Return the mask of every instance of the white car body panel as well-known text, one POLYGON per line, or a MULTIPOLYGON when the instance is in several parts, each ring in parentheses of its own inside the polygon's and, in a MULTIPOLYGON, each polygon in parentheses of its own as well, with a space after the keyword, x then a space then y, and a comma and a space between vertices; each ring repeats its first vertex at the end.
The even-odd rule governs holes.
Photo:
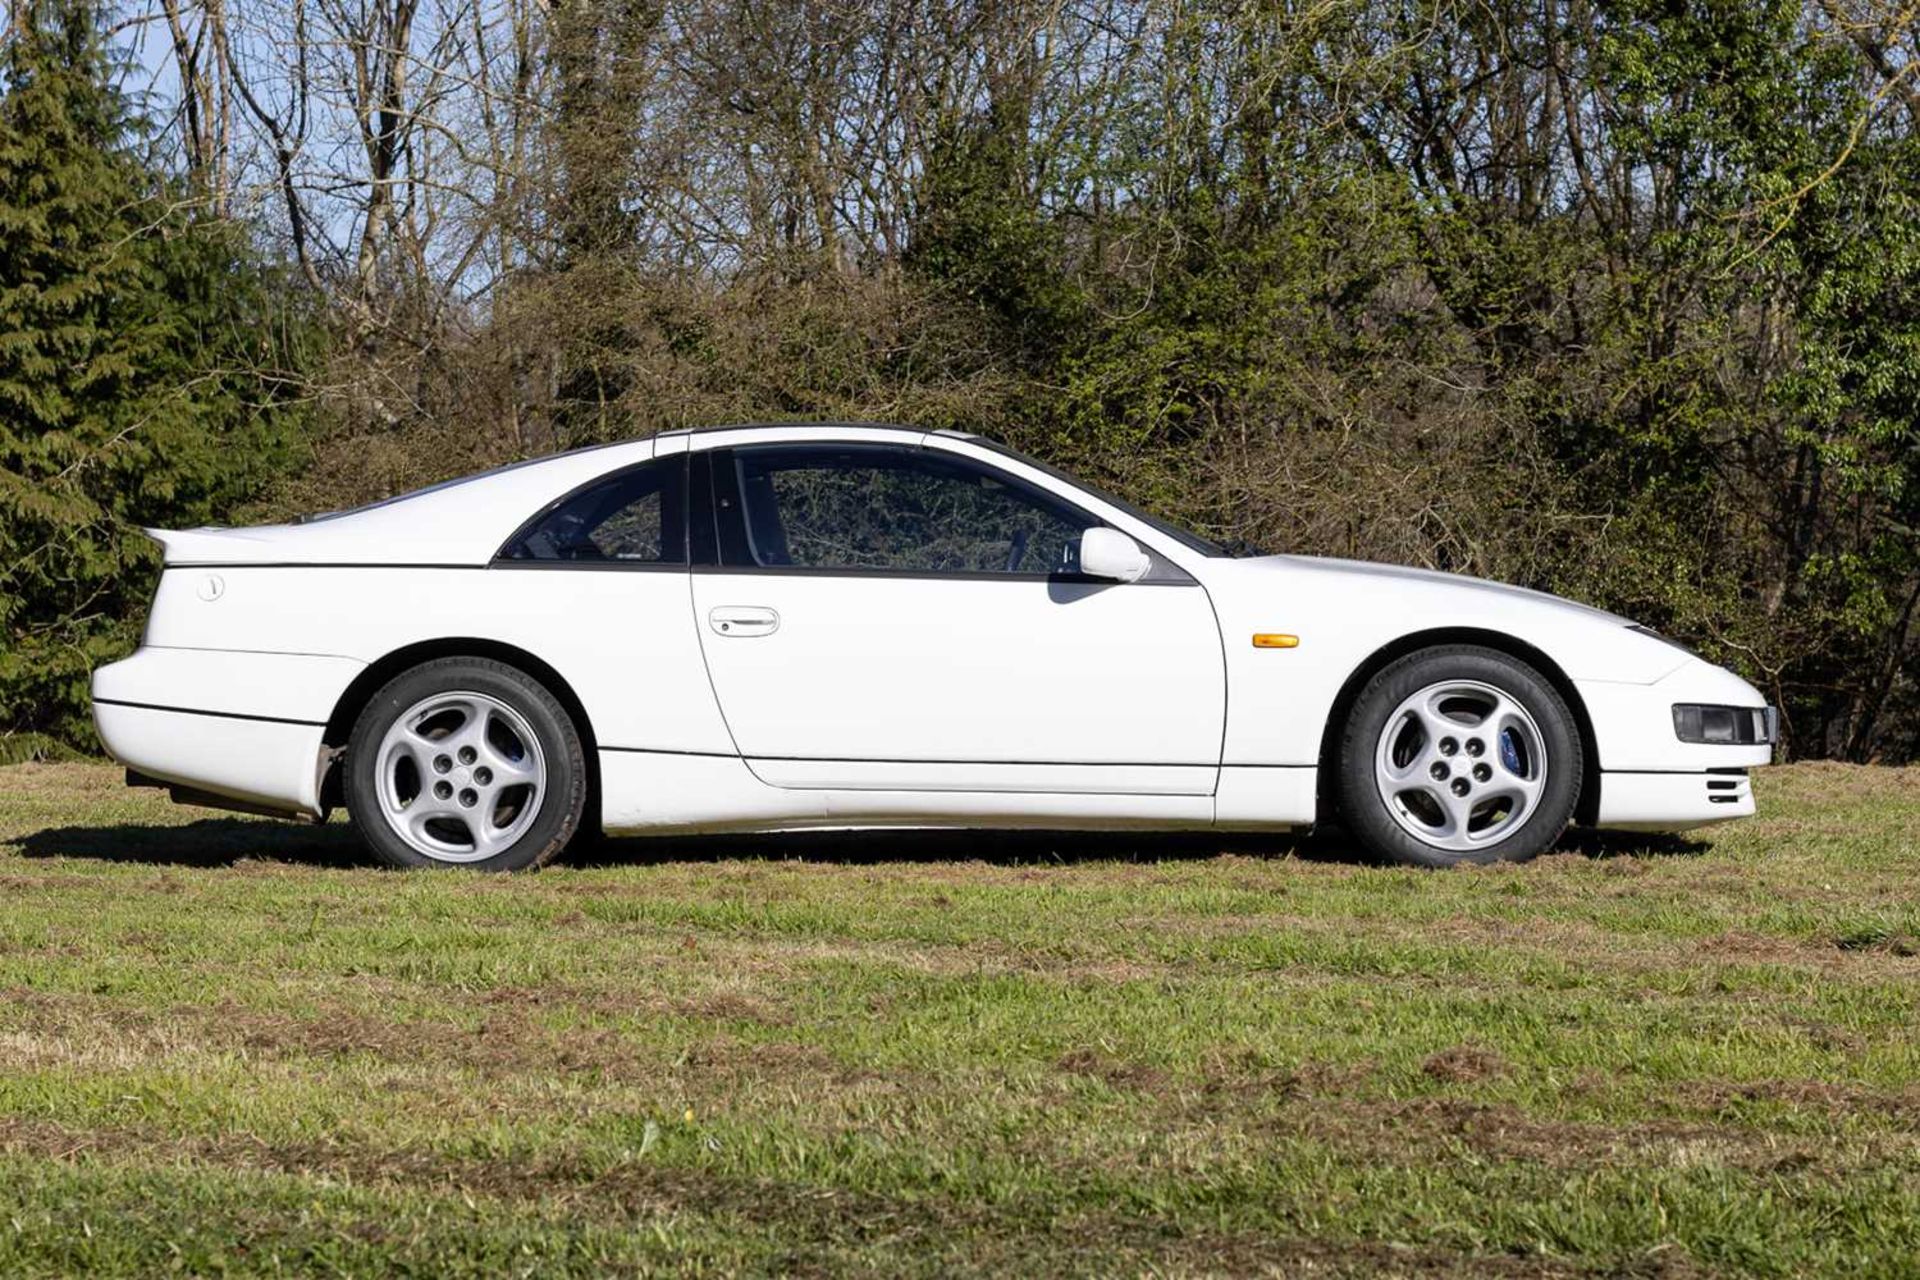
POLYGON ((756 776, 776 786, 923 790, 1042 791, 1212 795, 1219 761, 1225 689, 1218 633, 1205 592, 1196 585, 1133 588, 1026 580, 895 578, 695 572, 692 592, 709 671, 734 742, 756 776), (769 635, 723 633, 713 617, 740 608, 772 609, 780 621, 769 635))
POLYGON ((179 707, 179 691, 193 691, 190 708, 217 716, 325 725, 341 692, 364 670, 367 662, 345 656, 224 650, 208 647, 147 645, 127 660, 102 668, 92 687, 94 703, 139 706, 160 709, 179 707))
POLYGON ((1685 744, 1672 731, 1674 702, 1764 706, 1752 685, 1599 611, 1538 593, 1424 571, 1294 556, 1213 557, 1057 475, 966 437, 882 427, 762 426, 669 435, 522 464, 353 513, 258 529, 156 532, 168 559, 140 651, 95 673, 96 724, 110 752, 140 774, 254 806, 318 816, 328 803, 322 784, 355 703, 409 654, 471 651, 539 665, 575 700, 598 756, 603 826, 617 833, 857 826, 1287 827, 1316 821, 1323 744, 1348 682, 1379 655, 1432 642, 1481 639, 1509 646, 1549 669, 1590 727, 1600 790, 1587 807, 1603 826, 1680 828, 1753 812, 1744 770, 1770 761, 1771 747, 1685 744), (588 481, 639 462, 721 447, 790 441, 875 442, 956 453, 1059 495, 1142 544, 1162 570, 1140 583, 496 561, 501 546, 532 517, 588 481), (1297 648, 1255 648, 1255 632, 1298 635, 1297 648))
POLYGON ((601 774, 606 796, 601 819, 607 831, 625 834, 755 831, 880 827, 968 826, 998 828, 1069 826, 1088 829, 1202 829, 1212 825, 1213 797, 1137 794, 982 791, 788 788, 769 785, 753 775, 741 759, 673 754, 602 753, 601 774))
POLYGON ((1623 772, 1606 772, 1595 825, 1605 828, 1654 831, 1682 829, 1752 815, 1755 809, 1750 780, 1747 776, 1691 772, 1623 772), (1702 820, 1703 806, 1714 817, 1702 820))
MULTIPOLYGON (((634 570, 579 572, 538 568, 224 567, 166 572, 138 663, 149 651, 184 646, 206 649, 222 641, 237 650, 268 654, 296 646, 350 661, 354 671, 409 646, 451 638, 482 640, 534 654, 560 674, 589 711, 596 739, 605 747, 734 753, 702 669, 702 657, 689 612, 687 573, 634 570), (209 575, 225 583, 219 599, 206 602, 196 588, 209 575), (595 626, 572 625, 579 618, 595 618, 595 626)), ((288 669, 287 678, 299 680, 328 716, 353 676, 323 680, 310 671, 288 669)), ((143 701, 172 705, 177 701, 158 690, 143 701)))
POLYGON ((1551 658, 1568 675, 1604 670, 1626 680, 1652 682, 1694 660, 1676 648, 1629 631, 1625 620, 1534 593, 1440 575, 1300 557, 1280 556, 1222 563, 1208 578, 1224 630, 1235 713, 1229 717, 1225 764, 1314 766, 1333 704, 1349 675, 1369 656, 1407 635, 1468 630, 1509 637, 1551 658), (1250 637, 1259 631, 1297 634, 1301 642, 1295 650, 1256 649, 1250 637))
POLYGON ((1670 724, 1672 704, 1686 702, 1748 706, 1764 705, 1764 698, 1749 684, 1732 673, 1694 658, 1687 663, 1655 683, 1641 684, 1596 680, 1573 681, 1593 724, 1602 770, 1613 772, 1687 773, 1709 768, 1751 768, 1770 764, 1772 752, 1769 745, 1713 746, 1681 742, 1670 732, 1663 735, 1645 731, 1653 723, 1670 724))
POLYGON ((150 777, 267 810, 307 816, 321 815, 320 772, 324 749, 323 726, 207 715, 95 702, 95 725, 117 761, 150 777))
POLYGON ((535 510, 602 473, 654 457, 656 441, 649 439, 558 455, 460 480, 351 513, 322 515, 305 523, 243 528, 152 532, 166 549, 168 565, 389 564, 484 566, 503 543, 535 510))

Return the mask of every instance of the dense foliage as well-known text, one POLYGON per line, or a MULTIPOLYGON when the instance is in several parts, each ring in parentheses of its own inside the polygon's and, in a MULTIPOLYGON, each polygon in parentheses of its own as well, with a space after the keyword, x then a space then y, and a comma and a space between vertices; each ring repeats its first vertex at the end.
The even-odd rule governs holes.
POLYGON ((110 83, 100 14, 71 0, 40 0, 19 9, 20 27, 5 49, 0 102, 0 637, 0 753, 11 757, 45 749, 49 741, 86 742, 85 678, 91 667, 130 648, 151 582, 156 550, 139 532, 141 526, 208 523, 257 491, 298 443, 293 417, 280 407, 287 351, 270 280, 233 229, 197 222, 134 153, 138 122, 110 83))
MULTIPOLYGON (((988 431, 1223 537, 1276 549, 1396 560, 1523 582, 1629 613, 1744 671, 1785 708, 1794 754, 1906 758, 1920 750, 1920 13, 1888 0, 1314 0, 808 0, 775 6, 734 0, 464 0, 429 11, 410 0, 331 6, 312 0, 187 0, 161 7, 177 53, 169 171, 200 208, 239 217, 289 268, 218 294, 221 305, 266 308, 297 293, 324 306, 331 336, 311 465, 241 514, 337 506, 518 455, 691 423, 774 417, 871 417, 988 431)), ((230 512, 274 452, 238 448, 259 470, 203 475, 189 459, 229 430, 277 431, 273 415, 228 413, 176 447, 142 429, 143 466, 186 467, 175 519, 230 512)), ((178 365, 138 358, 89 439, 116 439, 145 388, 201 386, 178 365)), ((10 670, 77 673, 85 659, 48 641, 10 670)), ((85 490, 112 521, 135 519, 133 489, 85 490)), ((24 481, 37 503, 72 491, 57 462, 24 481)), ((139 595, 124 587, 77 613, 120 620, 139 595)), ((219 330, 161 309, 151 321, 219 330)), ((69 614, 92 588, 63 586, 69 614)))

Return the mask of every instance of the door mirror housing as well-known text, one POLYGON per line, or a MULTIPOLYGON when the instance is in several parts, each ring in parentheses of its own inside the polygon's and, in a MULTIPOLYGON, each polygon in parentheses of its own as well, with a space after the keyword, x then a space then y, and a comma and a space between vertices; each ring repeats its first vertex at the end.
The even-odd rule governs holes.
POLYGON ((1114 529, 1105 527, 1093 527, 1085 530, 1080 538, 1079 559, 1080 571, 1085 575, 1127 583, 1135 582, 1144 577, 1151 567, 1151 557, 1132 537, 1114 529))

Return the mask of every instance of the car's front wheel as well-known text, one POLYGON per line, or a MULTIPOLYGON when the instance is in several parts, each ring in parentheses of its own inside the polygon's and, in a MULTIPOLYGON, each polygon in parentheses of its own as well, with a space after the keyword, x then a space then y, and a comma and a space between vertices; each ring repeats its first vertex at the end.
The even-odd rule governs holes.
POLYGON ((1463 644, 1418 651, 1387 665, 1368 682, 1351 710, 1339 747, 1338 794, 1342 818, 1372 851, 1394 860, 1428 867, 1532 858, 1549 847, 1568 825, 1578 798, 1583 769, 1582 744, 1572 714, 1557 690, 1531 666, 1497 650, 1463 644))
POLYGON ((356 721, 346 759, 346 803, 359 834, 377 854, 397 867, 460 866, 493 872, 539 867, 559 855, 579 829, 586 805, 587 775, 581 738, 566 711, 545 687, 512 666, 481 658, 449 658, 427 662, 398 675, 375 694, 356 721))

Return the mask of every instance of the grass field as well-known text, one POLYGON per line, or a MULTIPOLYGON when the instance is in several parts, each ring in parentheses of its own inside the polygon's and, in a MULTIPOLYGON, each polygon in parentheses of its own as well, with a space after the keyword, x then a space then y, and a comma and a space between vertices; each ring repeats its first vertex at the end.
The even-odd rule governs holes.
POLYGON ((1347 862, 1341 848, 1196 838, 871 835, 600 846, 583 864, 513 879, 369 869, 346 831, 212 817, 121 786, 104 765, 0 768, 0 1274, 597 1274, 628 1272, 1571 1275, 1916 1275, 1920 1261, 1920 772, 1802 765, 1761 776, 1762 817, 1699 841, 1594 841, 1525 867, 1424 874, 1347 862))

